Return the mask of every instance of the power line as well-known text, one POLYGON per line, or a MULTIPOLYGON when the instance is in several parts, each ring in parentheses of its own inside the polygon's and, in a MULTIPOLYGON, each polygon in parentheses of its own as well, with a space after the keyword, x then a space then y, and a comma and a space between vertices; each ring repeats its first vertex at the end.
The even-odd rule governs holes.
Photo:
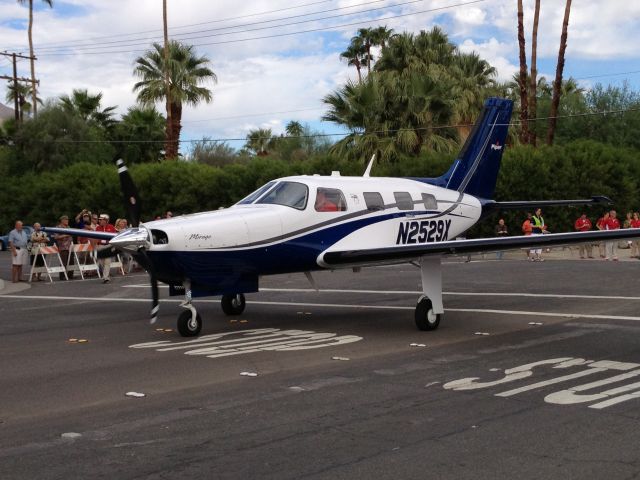
POLYGON ((640 70, 634 70, 636 71, 620 72, 616 73, 602 74, 587 76, 579 78, 576 79, 578 80, 586 80, 588 79, 597 78, 615 76, 634 74, 636 74, 640 73, 640 70))
MULTIPOLYGON (((331 12, 345 10, 377 3, 385 2, 388 0, 373 0, 366 2, 344 7, 338 7, 330 9, 272 19, 202 30, 198 30, 180 33, 173 33, 172 37, 176 37, 206 33, 252 26, 305 17, 331 12)), ((143 37, 124 40, 119 40, 106 42, 74 43, 64 43, 57 46, 39 47, 39 51, 43 51, 58 50, 62 48, 87 49, 94 48, 110 48, 105 45, 124 44, 119 46, 127 46, 146 45, 151 41, 157 40, 158 38, 143 37)), ((388 9, 413 3, 422 2, 426 0, 413 0, 401 3, 355 12, 327 17, 308 20, 306 22, 319 21, 344 16, 354 15, 384 9, 388 9)), ((243 33, 250 31, 287 26, 305 22, 295 22, 290 24, 286 24, 234 32, 223 33, 220 35, 227 35, 235 33, 243 33)), ((187 37, 182 40, 187 40, 210 37, 218 35, 213 34, 197 37, 187 37)))
MULTIPOLYGON (((233 20, 258 16, 306 7, 319 4, 331 2, 333 0, 322 0, 290 7, 244 15, 209 21, 172 27, 171 30, 185 28, 214 23, 218 23, 233 20)), ((105 39, 136 35, 147 33, 163 32, 159 29, 153 29, 155 30, 150 30, 127 33, 113 34, 102 36, 70 40, 68 42, 105 39)), ((59 42, 40 44, 46 48, 62 44, 59 42)), ((69 44, 65 42, 62 42, 63 47, 69 44)))
POLYGON ((284 111, 273 112, 253 113, 241 115, 233 116, 221 117, 217 117, 206 119, 192 120, 181 122, 184 123, 195 123, 212 121, 223 120, 236 119, 250 117, 255 117, 275 115, 279 114, 292 113, 304 112, 309 111, 315 111, 320 110, 326 107, 316 107, 314 108, 308 108, 292 110, 284 111))
MULTIPOLYGON (((381 134, 396 133, 406 131, 423 131, 473 127, 473 124, 451 124, 428 127, 408 128, 393 129, 382 131, 356 132, 317 133, 306 135, 291 136, 285 135, 273 135, 269 137, 260 137, 257 139, 291 139, 320 138, 355 135, 372 134, 381 134)), ((127 140, 68 140, 64 139, 52 140, 46 140, 32 139, 33 142, 44 143, 85 144, 99 144, 106 143, 125 144, 129 143, 136 144, 164 144, 167 140, 139 140, 135 139, 127 140)), ((640 112, 640 107, 624 109, 609 110, 562 115, 558 115, 554 117, 539 117, 527 120, 531 122, 543 120, 548 120, 552 118, 563 119, 596 116, 603 116, 621 114, 632 112, 640 112)), ((245 141, 247 140, 246 136, 242 137, 233 137, 210 139, 194 139, 180 140, 180 143, 195 143, 202 142, 207 143, 245 141)), ((520 120, 508 123, 496 124, 496 126, 510 126, 512 127, 521 125, 520 120)))
MULTIPOLYGON (((473 0, 456 4, 403 14, 396 15, 372 20, 365 20, 344 24, 306 30, 269 35, 232 40, 205 43, 191 45, 195 47, 217 45, 243 42, 246 41, 259 40, 316 32, 333 30, 341 28, 374 23, 379 23, 384 21, 422 14, 445 10, 483 2, 487 0, 473 0)), ((80 52, 80 54, 93 55, 111 54, 144 52, 144 50, 112 50, 114 51, 91 52, 80 52)), ((61 56, 78 55, 78 52, 69 52, 65 53, 45 53, 40 56, 61 56)))
MULTIPOLYGON (((231 32, 213 33, 205 35, 187 36, 180 40, 194 40, 245 33, 291 26, 357 15, 370 13, 376 11, 389 9, 426 1, 424 0, 407 0, 407 1, 390 5, 352 12, 305 20, 296 21, 274 25, 251 28, 231 32)), ((101 45, 88 44, 90 46, 74 45, 68 48, 73 48, 74 52, 85 53, 89 54, 94 53, 107 53, 105 52, 93 52, 91 51, 111 48, 110 44, 128 42, 113 48, 122 47, 132 47, 146 45, 153 39, 146 38, 141 42, 136 39, 124 41, 105 42, 101 45)), ((201 31, 189 32, 180 35, 193 35, 199 33, 236 28, 296 18, 332 11, 341 10, 352 7, 343 7, 325 11, 286 17, 280 19, 257 22, 248 24, 201 31)), ((487 0, 475 0, 461 5, 483 2, 487 0)), ((442 9, 440 8, 413 13, 415 14, 438 10, 442 9)), ((385 0, 376 0, 367 4, 378 3, 385 0)), ((243 39, 226 42, 245 41, 243 39)), ((44 54, 51 55, 55 55, 55 53, 45 53, 44 54)), ((39 53, 46 49, 39 48, 39 53)), ((52 50, 58 50, 61 48, 56 48, 52 50)))

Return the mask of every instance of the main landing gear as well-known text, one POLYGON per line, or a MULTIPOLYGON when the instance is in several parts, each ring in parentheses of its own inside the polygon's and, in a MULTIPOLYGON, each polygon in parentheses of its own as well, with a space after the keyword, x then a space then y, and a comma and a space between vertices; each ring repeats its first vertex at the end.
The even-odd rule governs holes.
POLYGON ((420 262, 423 295, 418 300, 415 311, 415 322, 418 329, 422 331, 428 331, 437 329, 444 316, 444 312, 442 298, 442 274, 441 261, 440 257, 421 257, 420 262))
POLYGON ((245 295, 241 294, 229 295, 223 295, 221 301, 221 305, 223 312, 227 315, 238 315, 242 314, 245 309, 246 305, 245 295))
MULTIPOLYGON (((198 336, 202 328, 202 318, 197 312, 192 303, 192 295, 190 285, 185 285, 185 300, 179 305, 186 309, 179 316, 177 322, 177 329, 181 336, 186 337, 198 336)), ((239 315, 245 310, 246 304, 245 296, 241 293, 232 295, 223 295, 221 301, 221 307, 225 314, 230 315, 239 315)))

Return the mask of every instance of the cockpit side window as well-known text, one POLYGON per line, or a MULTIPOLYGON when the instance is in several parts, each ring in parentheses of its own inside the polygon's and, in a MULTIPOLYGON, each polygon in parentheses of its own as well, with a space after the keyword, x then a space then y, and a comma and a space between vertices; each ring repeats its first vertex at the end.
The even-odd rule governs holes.
POLYGON ((261 196, 274 186, 278 182, 274 181, 271 181, 261 187, 253 192, 243 199, 236 203, 239 204, 250 204, 252 203, 261 196))
POLYGON ((422 193, 422 199, 424 203, 425 208, 428 210, 437 210, 438 206, 437 207, 437 202, 434 195, 422 193))
POLYGON ((363 196, 368 210, 384 210, 385 206, 384 207, 384 202, 382 196, 379 192, 363 192, 363 196))
POLYGON ((318 187, 317 190, 315 205, 315 210, 319 212, 346 211, 347 207, 345 198, 343 193, 340 189, 318 187))
POLYGON ((257 204, 275 204, 287 206, 301 210, 306 208, 308 196, 308 186, 302 183, 284 181, 279 183, 255 202, 257 204))
POLYGON ((411 195, 407 192, 394 192, 394 197, 396 201, 398 210, 413 210, 413 201, 411 195))

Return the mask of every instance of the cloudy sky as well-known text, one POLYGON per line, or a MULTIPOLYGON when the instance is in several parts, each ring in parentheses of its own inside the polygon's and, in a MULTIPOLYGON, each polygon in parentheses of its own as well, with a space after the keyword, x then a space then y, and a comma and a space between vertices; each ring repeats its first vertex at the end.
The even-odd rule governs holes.
MULTIPOLYGON (((339 127, 319 121, 324 111, 321 99, 357 73, 338 58, 358 28, 385 24, 396 31, 418 31, 440 25, 463 51, 476 51, 498 69, 500 79, 509 79, 516 70, 518 58, 516 0, 301 0, 297 2, 284 0, 168 0, 170 36, 196 46, 199 54, 207 55, 218 78, 212 103, 184 110, 183 141, 202 138, 229 139, 243 138, 250 129, 264 126, 279 134, 289 120, 297 120, 325 133, 340 132, 339 127)), ((104 106, 117 105, 119 114, 135 103, 133 63, 153 42, 162 40, 162 0, 54 0, 53 10, 39 0, 35 0, 34 40, 37 58, 36 75, 41 81, 41 97, 48 98, 70 93, 76 87, 104 93, 104 106)), ((619 85, 626 79, 634 89, 640 90, 640 2, 625 0, 574 0, 571 13, 565 75, 579 79, 586 88, 598 82, 619 85)), ((553 78, 565 1, 542 0, 539 34, 538 71, 549 78, 553 78)), ((14 0, 0 0, 0 36, 3 50, 28 54, 27 31, 28 9, 14 0)), ((530 36, 534 0, 524 0, 526 30, 530 36)), ((11 61, 0 56, 0 75, 11 75, 11 61)), ((29 76, 28 61, 20 61, 18 66, 19 76, 29 76)), ((229 142, 238 148, 243 142, 229 142)))

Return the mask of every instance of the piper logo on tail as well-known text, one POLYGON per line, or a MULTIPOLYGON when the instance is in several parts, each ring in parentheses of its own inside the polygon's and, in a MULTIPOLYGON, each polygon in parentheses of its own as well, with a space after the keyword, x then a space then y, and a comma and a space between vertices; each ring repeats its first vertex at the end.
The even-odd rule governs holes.
POLYGON ((491 144, 491 150, 502 150, 503 146, 499 144, 499 142, 494 143, 496 144, 491 144))

